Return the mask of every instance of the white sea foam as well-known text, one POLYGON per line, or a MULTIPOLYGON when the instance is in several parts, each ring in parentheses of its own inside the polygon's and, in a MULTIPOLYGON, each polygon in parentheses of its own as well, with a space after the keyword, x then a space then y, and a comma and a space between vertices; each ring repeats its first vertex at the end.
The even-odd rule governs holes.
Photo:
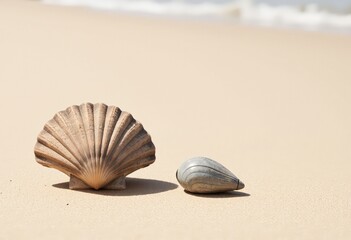
POLYGON ((153 14, 164 15, 192 15, 196 16, 209 15, 222 15, 226 10, 229 4, 217 4, 213 2, 206 2, 196 3, 184 1, 175 1, 132 0, 43 0, 42 2, 50 4, 57 4, 71 6, 85 6, 97 9, 103 10, 107 10, 114 11, 112 10, 153 14))
POLYGON ((204 17, 208 16, 221 17, 247 23, 256 24, 266 26, 297 27, 312 30, 320 30, 327 29, 351 33, 351 13, 339 12, 333 12, 314 4, 307 4, 303 6, 293 5, 269 5, 265 3, 254 3, 249 0, 224 0, 220 1, 208 0, 194 1, 188 0, 41 0, 45 3, 73 6, 85 6, 100 10, 133 12, 159 15, 184 16, 204 17))
MULTIPOLYGON (((274 26, 290 26, 301 27, 307 29, 325 29, 325 28, 338 30, 343 30, 351 33, 351 14, 334 13, 322 9, 318 6, 314 4, 310 4, 303 7, 285 6, 272 6, 265 4, 252 4, 249 2, 240 2, 237 7, 237 14, 241 20, 261 25, 274 26)), ((232 9, 236 9, 234 5, 232 9)))

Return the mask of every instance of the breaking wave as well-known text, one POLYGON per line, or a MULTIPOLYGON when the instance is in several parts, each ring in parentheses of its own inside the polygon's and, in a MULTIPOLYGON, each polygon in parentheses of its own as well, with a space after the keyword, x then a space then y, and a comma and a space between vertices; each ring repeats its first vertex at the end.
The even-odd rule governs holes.
MULTIPOLYGON (((152 0, 42 0, 42 2, 49 4, 57 4, 71 6, 83 6, 101 10, 130 12, 146 14, 173 16, 202 17, 215 17, 229 19, 234 21, 265 26, 294 27, 310 30, 332 30, 351 33, 351 12, 346 8, 337 10, 316 4, 292 5, 274 5, 263 2, 255 2, 248 0, 152 0)), ((350 5, 348 9, 351 9, 350 5)))

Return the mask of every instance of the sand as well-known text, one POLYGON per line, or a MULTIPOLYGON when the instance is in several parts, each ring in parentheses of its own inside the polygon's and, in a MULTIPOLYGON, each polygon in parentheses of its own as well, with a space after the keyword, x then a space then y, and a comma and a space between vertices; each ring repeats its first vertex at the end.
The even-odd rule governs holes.
POLYGON ((0 5, 0 82, 1 130, 0 205, 0 239, 268 239, 351 239, 351 107, 351 36, 249 27, 215 22, 186 21, 100 12, 87 9, 46 6, 35 1, 13 0, 1 0, 0 5), (67 189, 67 176, 55 170, 42 167, 35 162, 33 148, 38 134, 45 123, 58 111, 83 102, 104 102, 130 112, 141 122, 152 137, 157 149, 157 158, 154 164, 131 174, 125 191, 74 191, 67 189), (185 193, 175 178, 176 169, 185 159, 199 155, 211 157, 233 171, 247 186, 238 193, 198 196, 185 193))

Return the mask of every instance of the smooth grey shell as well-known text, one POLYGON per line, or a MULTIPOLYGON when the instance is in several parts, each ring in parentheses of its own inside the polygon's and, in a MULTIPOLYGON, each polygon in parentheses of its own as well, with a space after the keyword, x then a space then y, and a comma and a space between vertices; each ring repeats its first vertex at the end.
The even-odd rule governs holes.
POLYGON ((108 106, 101 103, 96 104, 86 103, 79 106, 75 105, 57 113, 51 120, 47 122, 37 138, 37 142, 34 149, 36 161, 44 166, 56 169, 70 176, 69 188, 74 189, 82 189, 91 188, 98 189, 102 188, 109 189, 125 189, 125 176, 134 171, 152 164, 155 160, 155 147, 151 140, 150 136, 144 129, 141 123, 135 120, 129 112, 121 111, 118 107, 112 106, 108 106))
POLYGON ((186 161, 181 165, 177 171, 176 176, 178 181, 183 188, 187 191, 195 193, 210 193, 223 192, 235 190, 243 189, 245 185, 232 173, 222 165, 215 161, 205 157, 196 157, 190 159, 186 161))

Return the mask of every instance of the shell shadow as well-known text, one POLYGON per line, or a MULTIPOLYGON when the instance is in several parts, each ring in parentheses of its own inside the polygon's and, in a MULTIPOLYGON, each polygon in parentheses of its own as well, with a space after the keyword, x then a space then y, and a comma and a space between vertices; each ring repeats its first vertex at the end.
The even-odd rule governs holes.
MULTIPOLYGON (((126 178, 126 189, 122 190, 96 190, 92 189, 82 190, 72 190, 76 191, 88 193, 100 195, 111 196, 132 196, 143 195, 154 194, 169 191, 177 188, 179 186, 175 184, 170 182, 158 180, 151 179, 133 178, 126 178)), ((69 182, 59 183, 51 185, 56 188, 65 189, 69 189, 69 182)))
POLYGON ((184 191, 184 192, 190 195, 198 197, 207 198, 232 198, 243 197, 247 197, 252 196, 249 194, 244 192, 234 191, 219 193, 202 193, 204 194, 198 193, 192 193, 185 190, 184 191))

